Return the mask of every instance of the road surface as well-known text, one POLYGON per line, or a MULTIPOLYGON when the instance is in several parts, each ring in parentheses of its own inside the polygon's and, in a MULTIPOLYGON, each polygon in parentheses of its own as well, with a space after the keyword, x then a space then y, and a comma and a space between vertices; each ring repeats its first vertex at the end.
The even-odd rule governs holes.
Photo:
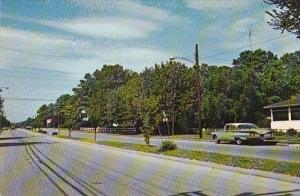
POLYGON ((300 184, 294 181, 285 181, 226 170, 219 169, 185 162, 150 156, 143 154, 115 149, 115 148, 82 143, 70 140, 65 140, 44 135, 37 134, 22 130, 10 131, 1 132, 0 139, 0 195, 4 196, 9 195, 130 195, 250 195, 273 195, 284 195, 282 194, 300 195, 300 184))
MULTIPOLYGON (((239 146, 234 144, 217 144, 213 142, 206 141, 202 141, 180 140, 176 139, 175 142, 179 148, 191 150, 211 152, 227 154, 243 156, 248 156, 257 158, 270 159, 281 161, 292 161, 300 163, 300 148, 288 146, 264 145, 243 145, 239 146)), ((97 133, 97 141, 116 141, 130 143, 134 143, 145 144, 144 138, 135 136, 127 136, 117 135, 102 133, 97 133)), ((83 138, 89 138, 94 139, 94 133, 87 133, 79 131, 72 131, 72 137, 83 138)), ((150 141, 151 145, 159 146, 164 139, 155 138, 151 138, 150 141)))

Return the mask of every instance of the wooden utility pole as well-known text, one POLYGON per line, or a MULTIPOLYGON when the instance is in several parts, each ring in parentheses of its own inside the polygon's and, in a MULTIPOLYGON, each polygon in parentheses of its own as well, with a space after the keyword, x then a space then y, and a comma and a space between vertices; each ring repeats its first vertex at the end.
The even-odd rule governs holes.
POLYGON ((196 44, 195 47, 195 75, 196 91, 195 100, 195 111, 198 117, 198 126, 199 136, 200 140, 203 136, 202 133, 201 114, 201 69, 199 63, 199 57, 198 48, 198 44, 196 44))

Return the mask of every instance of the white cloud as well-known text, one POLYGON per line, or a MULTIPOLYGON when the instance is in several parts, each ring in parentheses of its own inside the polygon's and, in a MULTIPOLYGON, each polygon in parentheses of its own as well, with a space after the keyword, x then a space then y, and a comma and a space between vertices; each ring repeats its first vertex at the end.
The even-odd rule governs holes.
MULTIPOLYGON (((156 63, 167 60, 171 54, 161 49, 150 46, 146 46, 142 44, 128 45, 128 42, 117 42, 113 44, 101 44, 103 39, 96 42, 82 38, 78 40, 67 37, 44 33, 40 33, 18 29, 4 27, 0 27, 0 83, 10 86, 10 90, 9 94, 4 96, 27 97, 32 97, 48 99, 55 99, 61 94, 68 92, 78 83, 79 78, 83 78, 84 74, 88 72, 92 73, 96 69, 100 69, 103 64, 121 64, 127 69, 131 69, 135 71, 142 71, 145 66, 152 66, 156 63), (65 71, 61 74, 54 74, 48 70, 65 71), (11 70, 15 66, 17 71, 11 70), (9 69, 9 73, 2 70, 9 69), (67 55, 69 58, 62 58, 67 55), (71 57, 76 55, 76 59, 71 57), (31 71, 37 69, 38 67, 38 71, 31 71)), ((6 101, 5 104, 6 112, 9 119, 15 121, 24 120, 23 118, 33 115, 37 108, 42 102, 36 102, 30 105, 24 102, 6 101)))
POLYGON ((172 14, 166 10, 157 7, 146 5, 139 1, 125 0, 112 0, 108 1, 104 0, 70 0, 74 5, 81 6, 94 11, 99 12, 103 12, 107 10, 113 11, 116 13, 120 13, 123 15, 141 19, 141 18, 149 20, 158 21, 174 21, 184 19, 180 16, 172 14))
POLYGON ((107 17, 86 17, 84 18, 77 18, 72 20, 54 21, 37 21, 41 24, 50 26, 67 31, 84 35, 95 37, 99 37, 115 39, 125 39, 140 38, 144 38, 153 32, 159 30, 159 24, 151 21, 120 17, 115 17, 111 18, 107 17))
POLYGON ((35 32, 18 29, 11 28, 7 27, 1 27, 0 25, 0 39, 2 43, 5 41, 9 42, 13 40, 18 40, 20 45, 20 43, 21 41, 27 44, 34 44, 31 42, 35 42, 38 41, 37 43, 40 45, 46 45, 48 46, 49 44, 53 46, 58 45, 63 45, 73 43, 69 40, 67 40, 62 38, 51 36, 47 35, 49 34, 44 34, 35 32))
POLYGON ((177 25, 185 20, 185 17, 173 14, 167 10, 152 6, 146 5, 139 1, 115 0, 110 1, 88 0, 70 0, 73 4, 90 10, 90 16, 76 18, 72 20, 54 21, 41 21, 41 24, 53 26, 53 27, 76 33, 79 33, 84 35, 101 37, 115 39, 119 40, 123 39, 146 38, 154 32, 160 31, 164 26, 171 25, 177 25), (107 17, 112 15, 115 17, 107 17))
POLYGON ((253 29, 256 22, 257 24, 257 21, 255 19, 251 18, 244 18, 239 20, 238 20, 234 22, 231 28, 231 30, 238 32, 248 32, 248 31, 253 29))
POLYGON ((251 0, 186 0, 187 6, 191 8, 200 10, 211 9, 228 9, 232 8, 237 9, 244 8, 255 1, 251 0))
POLYGON ((104 64, 113 64, 118 63, 137 71, 142 71, 143 67, 147 66, 151 66, 167 59, 171 54, 167 52, 151 46, 134 45, 130 46, 127 42, 123 43, 106 44, 102 44, 102 41, 96 42, 83 39, 79 40, 75 40, 65 37, 27 31, 4 27, 0 27, 0 43, 2 47, 0 55, 1 57, 0 67, 19 66, 41 67, 70 72, 75 72, 79 74, 83 74, 87 71, 93 71, 101 65, 104 64))

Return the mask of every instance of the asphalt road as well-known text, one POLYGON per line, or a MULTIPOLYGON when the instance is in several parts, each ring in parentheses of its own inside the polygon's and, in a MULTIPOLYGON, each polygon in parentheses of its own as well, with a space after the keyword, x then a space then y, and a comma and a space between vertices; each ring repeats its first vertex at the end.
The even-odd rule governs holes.
MULTIPOLYGON (((271 159, 281 161, 292 161, 300 163, 300 148, 298 147, 287 146, 265 145, 241 145, 241 146, 233 144, 217 144, 213 142, 185 140, 179 140, 177 139, 173 141, 178 145, 179 148, 191 150, 221 153, 234 155, 255 157, 256 158, 271 159)), ((144 144, 144 138, 140 137, 132 136, 125 136, 109 134, 101 133, 97 133, 97 140, 108 141, 115 141, 131 143, 135 143, 144 144)), ((83 138, 89 138, 93 139, 95 134, 91 133, 86 133, 79 131, 72 131, 72 137, 83 138)), ((159 146, 164 139, 155 138, 151 138, 150 141, 151 145, 159 146)))
POLYGON ((286 181, 263 177, 205 166, 178 161, 166 159, 128 151, 124 151, 109 147, 95 145, 76 142, 33 133, 21 130, 9 132, 1 132, 0 137, 0 195, 110 195, 175 195, 179 194, 186 195, 264 195, 300 195, 300 184, 296 182, 286 181))

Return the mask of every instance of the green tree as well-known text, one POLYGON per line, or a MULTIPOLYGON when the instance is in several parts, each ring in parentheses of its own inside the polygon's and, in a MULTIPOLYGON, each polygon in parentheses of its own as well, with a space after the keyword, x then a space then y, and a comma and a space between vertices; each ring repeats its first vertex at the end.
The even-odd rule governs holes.
POLYGON ((46 104, 42 105, 37 111, 37 114, 35 120, 35 122, 36 128, 40 129, 44 127, 46 127, 46 121, 48 114, 48 108, 46 104))
MULTIPOLYGON (((0 94, 0 113, 3 113, 3 105, 4 101, 1 96, 0 94)), ((1 88, 0 91, 1 93, 1 88)))
POLYGON ((276 9, 273 9, 271 12, 267 11, 265 12, 272 17, 270 21, 268 22, 273 28, 277 30, 281 30, 282 32, 287 31, 294 34, 299 38, 300 38, 300 1, 298 0, 263 0, 267 3, 276 7, 276 9))
POLYGON ((74 95, 72 96, 68 96, 68 98, 65 102, 65 104, 61 111, 65 119, 65 125, 68 127, 69 131, 69 137, 71 137, 71 131, 73 130, 74 126, 74 125, 78 119, 80 112, 78 106, 77 106, 75 97, 74 95))
MULTIPOLYGON (((60 124, 71 129, 75 125, 79 125, 82 110, 86 110, 89 120, 86 125, 95 127, 99 126, 110 127, 115 123, 122 127, 142 127, 146 143, 150 144, 150 136, 157 131, 161 134, 169 134, 172 127, 177 133, 183 132, 195 126, 196 122, 195 109, 195 70, 177 62, 166 62, 147 68, 139 74, 125 69, 120 65, 104 65, 101 70, 97 70, 92 74, 86 74, 77 87, 73 89, 74 95, 63 95, 58 98, 55 104, 44 105, 39 108, 34 123, 39 127, 45 126, 46 119, 55 116, 60 116, 60 124), (170 121, 165 122, 166 118, 170 121)), ((201 117, 205 127, 220 127, 229 122, 252 122, 262 126, 268 126, 267 112, 262 108, 266 105, 283 100, 300 93, 300 51, 284 55, 280 58, 271 52, 258 49, 259 50, 241 52, 238 58, 233 60, 234 67, 220 66, 210 66, 203 64, 201 69, 202 99, 201 117)))
POLYGON ((122 127, 130 127, 135 126, 133 125, 137 123, 137 121, 140 117, 141 105, 141 99, 140 94, 142 82, 140 76, 136 75, 131 79, 129 80, 121 87, 120 88, 117 93, 117 100, 119 107, 118 106, 119 111, 117 114, 117 123, 122 127))
POLYGON ((142 132, 144 135, 145 143, 148 145, 150 145, 150 136, 153 134, 154 128, 156 124, 156 119, 158 111, 158 104, 157 97, 153 96, 149 96, 151 97, 144 97, 143 100, 141 111, 142 121, 143 119, 143 125, 142 132))

